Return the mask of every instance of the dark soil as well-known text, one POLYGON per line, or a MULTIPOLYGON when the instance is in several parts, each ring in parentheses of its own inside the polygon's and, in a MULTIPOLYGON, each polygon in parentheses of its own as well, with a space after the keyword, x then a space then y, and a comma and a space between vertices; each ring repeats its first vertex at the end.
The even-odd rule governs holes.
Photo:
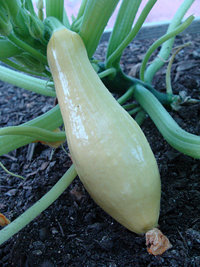
MULTIPOLYGON (((161 210, 159 224, 162 231, 170 240, 173 247, 161 256, 152 256, 147 253, 144 236, 139 236, 129 231, 115 221, 98 207, 88 195, 77 177, 69 187, 58 200, 26 227, 0 247, 0 266, 6 267, 59 266, 87 267, 98 266, 114 267, 131 266, 200 266, 200 161, 181 154, 168 145, 149 118, 147 118, 142 126, 154 152, 159 166, 162 182, 162 193, 161 210)), ((31 145, 23 147, 1 157, 2 163, 11 171, 26 177, 26 181, 10 176, 0 169, 0 211, 12 221, 43 196, 59 179, 72 163, 61 147, 55 150, 41 144, 36 144, 32 156, 30 152, 31 145)), ((52 99, 34 94, 7 84, 0 83, 0 102, 1 126, 18 125, 43 113, 50 109, 54 103, 52 99)), ((174 63, 172 79, 174 92, 200 99, 200 35, 188 35, 176 38, 176 46, 191 41, 191 45, 185 48, 178 54, 174 63)), ((177 122, 185 129, 195 134, 200 135, 200 103, 187 106, 183 106, 177 111, 170 111, 177 122)), ((138 73, 135 65, 139 63, 152 39, 143 41, 136 41, 128 47, 122 61, 124 70, 128 73, 138 73)), ((160 70, 154 82, 156 87, 161 91, 165 90, 164 70, 160 70)), ((103 43, 98 50, 98 55, 103 54, 107 43, 103 43)))

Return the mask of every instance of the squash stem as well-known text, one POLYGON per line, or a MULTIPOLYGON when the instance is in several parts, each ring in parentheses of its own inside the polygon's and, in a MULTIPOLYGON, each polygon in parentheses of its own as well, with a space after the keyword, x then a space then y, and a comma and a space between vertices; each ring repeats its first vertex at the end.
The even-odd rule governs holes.
MULTIPOLYGON (((56 129, 61 126, 63 122, 59 106, 57 105, 49 111, 42 115, 21 125, 22 126, 30 126, 39 127, 48 130, 52 130, 56 129)), ((0 136, 0 156, 1 156, 8 153, 13 150, 28 144, 31 143, 36 140, 36 139, 32 137, 19 136, 13 135, 15 136, 0 136)))
POLYGON ((132 29, 128 34, 126 37, 114 51, 106 60, 106 68, 110 68, 111 67, 113 62, 115 62, 115 60, 119 60, 120 57, 124 50, 128 45, 135 37, 139 31, 143 24, 147 16, 156 2, 158 1, 156 0, 149 0, 144 8, 141 13, 137 21, 132 29))
POLYGON ((54 17, 49 17, 45 19, 44 22, 45 27, 45 31, 48 32, 49 35, 51 36, 54 31, 59 30, 63 28, 65 28, 65 27, 59 20, 54 17))
POLYGON ((183 31, 191 24, 194 19, 194 16, 189 16, 182 24, 172 31, 166 34, 160 38, 151 46, 150 47, 147 52, 142 62, 140 70, 140 78, 143 82, 145 79, 145 71, 147 63, 153 52, 161 45, 166 41, 173 37, 174 37, 183 31))
POLYGON ((33 77, 10 69, 2 66, 0 66, 0 78, 3 82, 7 82, 24 89, 38 93, 42 95, 54 97, 57 95, 50 85, 52 85, 52 83, 48 83, 48 81, 33 77))
MULTIPOLYGON (((137 13, 139 7, 141 3, 141 0, 134 0, 136 1, 128 0, 124 0, 126 1, 122 1, 113 30, 110 38, 109 41, 106 57, 108 59, 111 54, 113 53, 126 37, 129 33, 131 30, 133 22, 137 13)), ((114 66, 118 67, 121 55, 119 55, 119 57, 111 64, 114 66)))
POLYGON ((129 111, 128 110, 129 115, 133 115, 138 112, 141 111, 141 107, 137 107, 133 109, 129 111))
POLYGON ((116 69, 114 68, 109 68, 111 69, 106 69, 106 70, 99 73, 98 74, 99 78, 101 78, 101 79, 107 76, 111 76, 109 75, 115 76, 116 72, 116 69))
POLYGON ((70 23, 68 18, 67 13, 64 7, 63 12, 63 25, 67 28, 69 29, 70 27, 70 23))
POLYGON ((128 110, 138 107, 138 104, 136 103, 130 103, 132 104, 128 104, 121 106, 126 110, 128 110))
POLYGON ((153 121, 160 132, 169 144, 177 150, 184 154, 185 154, 194 158, 200 159, 200 136, 189 133, 181 128, 162 105, 151 92, 150 92, 144 87, 138 84, 135 87, 134 94, 135 98, 144 109, 149 115, 153 121))
MULTIPOLYGON (((174 43, 174 37, 163 43, 158 55, 148 67, 145 72, 145 81, 149 83, 151 83, 155 74, 164 64, 165 60, 167 60, 171 52, 172 47, 174 43)), ((183 2, 178 9, 170 24, 168 28, 167 33, 169 33, 177 28, 180 24, 184 16, 188 10, 195 0, 184 0, 183 2)))
POLYGON ((99 43, 100 39, 107 24, 109 20, 119 1, 120 0, 88 0, 84 9, 83 18, 79 33, 84 43, 87 50, 88 56, 90 58, 92 57, 99 43))
MULTIPOLYGON (((171 96, 160 92, 156 90, 153 86, 148 83, 142 81, 138 79, 125 74, 121 69, 118 69, 114 78, 112 80, 110 76, 103 77, 102 80, 106 87, 112 92, 120 94, 123 92, 124 93, 132 86, 136 84, 140 84, 146 88, 152 93, 153 93, 160 102, 164 105, 165 105, 169 106, 173 101, 174 94, 173 96, 171 96)), ((105 70, 104 66, 100 66, 101 70, 105 70)))
POLYGON ((54 132, 37 127, 31 126, 12 126, 8 127, 0 128, 0 136, 11 135, 16 135, 32 137, 38 140, 46 142, 50 142, 65 141, 66 137, 65 132, 54 132))
POLYGON ((64 0, 46 0, 46 17, 54 17, 58 19, 58 20, 62 22, 63 18, 64 2, 64 0))
POLYGON ((80 19, 83 15, 84 14, 87 3, 88 0, 82 0, 81 3, 79 10, 77 15, 76 20, 80 19))
POLYGON ((42 212, 52 204, 65 190, 71 183, 76 176, 77 174, 73 165, 68 169, 68 170, 57 183, 53 186, 51 190, 47 193, 39 200, 32 206, 16 219, 0 231, 0 245, 2 244, 15 234, 18 232, 34 219, 42 212))
POLYGON ((141 125, 144 121, 147 115, 145 111, 144 110, 140 110, 135 117, 135 121, 139 124, 137 125, 141 125))
POLYGON ((117 100, 120 105, 124 104, 125 102, 133 96, 134 88, 134 86, 133 86, 129 88, 126 93, 119 98, 117 100))

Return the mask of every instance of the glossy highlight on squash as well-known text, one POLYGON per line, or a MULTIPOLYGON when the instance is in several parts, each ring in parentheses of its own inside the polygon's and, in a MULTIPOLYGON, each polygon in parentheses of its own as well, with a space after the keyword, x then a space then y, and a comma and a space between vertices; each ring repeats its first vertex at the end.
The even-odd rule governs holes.
POLYGON ((59 104, 64 122, 67 140, 71 156, 77 172, 86 189, 97 204, 116 220, 130 230, 136 233, 143 233, 157 226, 159 216, 161 188, 159 172, 155 158, 149 145, 142 131, 138 125, 128 113, 120 106, 101 81, 91 65, 84 45, 79 35, 67 29, 63 28, 54 31, 48 45, 47 52, 48 61, 53 77, 59 104))

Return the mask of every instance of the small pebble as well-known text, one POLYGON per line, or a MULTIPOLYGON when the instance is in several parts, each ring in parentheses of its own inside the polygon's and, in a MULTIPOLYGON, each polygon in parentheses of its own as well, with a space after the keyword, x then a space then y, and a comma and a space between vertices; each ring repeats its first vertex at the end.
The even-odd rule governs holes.
POLYGON ((42 241, 43 241, 47 238, 48 234, 48 232, 47 228, 43 227, 45 228, 41 228, 39 231, 39 236, 42 241))
POLYGON ((31 254, 38 256, 42 255, 42 251, 40 250, 35 250, 31 252, 33 253, 31 254))
POLYGON ((58 231, 54 226, 51 230, 52 234, 58 234, 58 231))
POLYGON ((33 247, 35 250, 39 250, 44 251, 45 250, 45 246, 43 242, 39 241, 36 241, 32 243, 33 247))
POLYGON ((8 191, 4 194, 10 197, 13 196, 15 196, 17 192, 17 189, 12 189, 8 191))
POLYGON ((100 241, 99 243, 100 247, 106 250, 109 250, 113 248, 113 243, 112 239, 106 236, 103 236, 103 237, 100 241))

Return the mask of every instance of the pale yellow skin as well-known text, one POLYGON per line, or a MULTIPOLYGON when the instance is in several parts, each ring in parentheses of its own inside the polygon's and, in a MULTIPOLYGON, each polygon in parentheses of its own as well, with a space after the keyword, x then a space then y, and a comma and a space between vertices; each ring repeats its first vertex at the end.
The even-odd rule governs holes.
POLYGON ((157 225, 159 214, 161 189, 159 172, 156 161, 149 145, 142 131, 136 122, 132 118, 116 101, 101 81, 93 69, 88 59, 86 50, 82 41, 79 35, 66 29, 62 29, 54 32, 48 45, 47 55, 49 64, 55 84, 56 92, 64 122, 69 148, 73 162, 79 176, 85 187, 96 203, 100 206, 109 214, 128 229, 136 233, 143 233, 151 229, 157 225))

